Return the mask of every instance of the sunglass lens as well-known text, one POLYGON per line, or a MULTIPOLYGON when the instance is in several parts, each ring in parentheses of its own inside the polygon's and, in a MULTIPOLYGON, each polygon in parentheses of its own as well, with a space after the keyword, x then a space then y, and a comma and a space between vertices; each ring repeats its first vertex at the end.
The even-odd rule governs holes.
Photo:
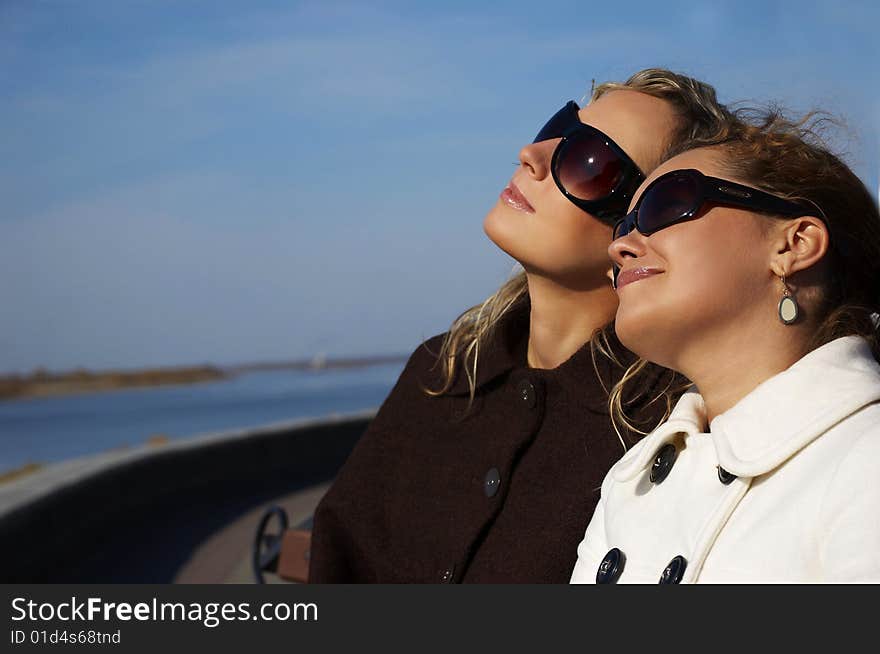
POLYGON ((698 193, 698 185, 696 180, 686 175, 672 175, 662 179, 645 193, 639 204, 638 214, 639 230, 646 234, 650 234, 691 216, 694 211, 698 193))
POLYGON ((533 142, 535 143, 555 138, 560 138, 571 125, 579 122, 578 115, 578 108, 576 103, 571 101, 552 116, 539 132, 533 142))
POLYGON ((620 158, 609 146, 601 134, 588 132, 569 139, 563 144, 556 160, 556 175, 568 193, 579 199, 586 200, 597 200, 609 196, 623 178, 624 166, 620 158))

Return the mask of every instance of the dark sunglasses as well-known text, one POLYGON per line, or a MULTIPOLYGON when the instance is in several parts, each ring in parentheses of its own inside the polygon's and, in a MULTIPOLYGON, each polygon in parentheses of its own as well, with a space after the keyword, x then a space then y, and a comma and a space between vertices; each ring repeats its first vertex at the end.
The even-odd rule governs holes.
POLYGON ((581 209, 611 225, 623 215, 634 193, 645 177, 628 155, 608 136, 599 130, 580 121, 577 102, 570 101, 545 124, 534 139, 533 143, 556 138, 562 139, 554 151, 551 162, 551 174, 556 184, 565 197, 581 209))
POLYGON ((723 179, 707 176, 695 169, 683 169, 669 172, 657 178, 645 189, 634 208, 614 225, 613 239, 617 239, 635 230, 646 236, 672 225, 695 218, 703 206, 708 202, 751 209, 774 214, 791 216, 815 213, 817 208, 781 198, 760 190, 723 179))
MULTIPOLYGON (((708 202, 786 216, 800 216, 821 213, 816 207, 784 199, 760 190, 723 179, 707 176, 694 169, 683 169, 669 172, 657 178, 645 189, 634 208, 613 226, 613 241, 636 230, 643 235, 648 236, 669 226, 696 218, 704 205, 708 202)), ((619 268, 614 265, 614 275, 615 287, 619 268)))

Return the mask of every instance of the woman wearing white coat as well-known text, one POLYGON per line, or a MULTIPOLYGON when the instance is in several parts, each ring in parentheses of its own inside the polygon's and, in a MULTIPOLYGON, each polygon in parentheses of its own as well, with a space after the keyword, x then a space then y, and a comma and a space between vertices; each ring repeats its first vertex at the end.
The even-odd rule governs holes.
POLYGON ((697 142, 656 169, 637 193, 629 214, 617 224, 609 251, 615 264, 619 306, 615 324, 620 341, 643 358, 680 372, 695 383, 681 398, 668 420, 629 451, 610 471, 602 484, 601 499, 578 550, 578 560, 571 579, 574 583, 880 582, 880 346, 876 316, 880 308, 880 218, 876 204, 858 178, 802 126, 769 114, 763 123, 742 124, 712 141, 697 142))

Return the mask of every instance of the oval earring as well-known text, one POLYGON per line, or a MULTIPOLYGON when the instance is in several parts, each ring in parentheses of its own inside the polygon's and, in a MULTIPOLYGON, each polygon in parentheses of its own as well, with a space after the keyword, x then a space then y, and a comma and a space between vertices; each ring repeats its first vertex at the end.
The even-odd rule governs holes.
POLYGON ((785 281, 784 274, 781 278, 783 286, 783 296, 780 301, 778 307, 778 316, 782 323, 789 325, 795 322, 799 315, 799 307, 796 301, 792 296, 791 292, 785 281))

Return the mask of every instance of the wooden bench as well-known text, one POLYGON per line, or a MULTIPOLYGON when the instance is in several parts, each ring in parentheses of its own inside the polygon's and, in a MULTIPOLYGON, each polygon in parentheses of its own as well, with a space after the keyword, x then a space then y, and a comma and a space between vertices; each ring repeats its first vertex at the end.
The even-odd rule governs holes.
POLYGON ((289 528, 287 512, 282 508, 276 505, 268 508, 258 524, 252 549, 252 565, 255 583, 264 585, 266 572, 276 573, 282 580, 295 583, 307 583, 308 579, 312 519, 310 518, 294 528, 289 528))

